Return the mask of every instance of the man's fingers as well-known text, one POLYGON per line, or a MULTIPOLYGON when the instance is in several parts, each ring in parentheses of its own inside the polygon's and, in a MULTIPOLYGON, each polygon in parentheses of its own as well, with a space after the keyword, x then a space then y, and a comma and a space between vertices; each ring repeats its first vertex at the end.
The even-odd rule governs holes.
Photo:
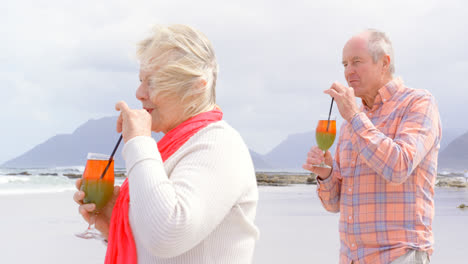
POLYGON ((332 90, 336 90, 339 93, 345 92, 344 91, 345 86, 340 83, 336 81, 331 85, 330 89, 332 90))
POLYGON ((306 162, 308 163, 306 164, 316 165, 320 164, 323 160, 324 159, 319 157, 317 158, 307 158, 306 162))
POLYGON ((121 111, 125 112, 129 110, 129 108, 125 101, 120 101, 116 103, 115 108, 117 111, 121 111))
POLYGON ((310 164, 303 164, 302 167, 304 169, 312 172, 315 173, 314 170, 315 167, 310 164))
POLYGON ((341 93, 338 93, 336 90, 332 89, 327 89, 329 90, 325 90, 324 93, 327 94, 336 99, 337 97, 341 95, 341 93))
POLYGON ((330 151, 328 151, 326 152, 324 157, 326 158, 324 159, 332 159, 332 156, 330 151))
POLYGON ((320 176, 326 177, 327 176, 330 174, 330 168, 326 168, 322 167, 314 166, 310 164, 303 164, 302 167, 304 169, 312 172, 320 176))
POLYGON ((314 167, 314 173, 315 173, 322 177, 320 178, 325 178, 329 176, 331 171, 331 169, 330 168, 318 167, 314 167))

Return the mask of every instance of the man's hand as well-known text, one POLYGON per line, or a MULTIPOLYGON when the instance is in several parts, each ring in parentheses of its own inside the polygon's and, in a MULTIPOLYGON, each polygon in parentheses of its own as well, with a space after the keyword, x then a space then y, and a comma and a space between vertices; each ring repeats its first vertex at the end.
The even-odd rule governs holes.
POLYGON ((329 94, 333 98, 337 105, 341 116, 347 121, 350 122, 354 115, 360 111, 357 105, 355 100, 354 89, 351 87, 347 87, 338 82, 334 82, 329 89, 324 91, 325 94, 329 94))
POLYGON ((321 179, 323 180, 329 177, 332 171, 331 167, 333 167, 333 159, 329 150, 324 155, 322 150, 317 147, 318 146, 313 146, 307 155, 307 158, 305 163, 302 167, 306 170, 308 170, 320 176, 321 179), (317 166, 324 160, 325 164, 329 166, 331 168, 321 167, 317 166))

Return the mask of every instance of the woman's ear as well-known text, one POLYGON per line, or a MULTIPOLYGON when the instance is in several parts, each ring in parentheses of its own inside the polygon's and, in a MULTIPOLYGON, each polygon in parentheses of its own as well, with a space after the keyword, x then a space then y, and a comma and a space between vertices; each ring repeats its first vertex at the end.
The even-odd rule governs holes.
POLYGON ((208 82, 204 79, 200 79, 198 87, 202 88, 206 87, 207 83, 208 82))
POLYGON ((201 93, 205 90, 207 83, 207 82, 204 78, 200 78, 195 82, 194 86, 196 93, 201 93))

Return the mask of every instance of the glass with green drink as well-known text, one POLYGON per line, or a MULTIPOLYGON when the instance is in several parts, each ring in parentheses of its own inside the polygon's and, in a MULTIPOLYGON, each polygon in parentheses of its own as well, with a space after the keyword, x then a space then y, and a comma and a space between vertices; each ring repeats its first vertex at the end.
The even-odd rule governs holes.
MULTIPOLYGON (((326 117, 320 118, 317 125, 316 130, 316 140, 318 147, 322 150, 324 154, 333 144, 336 136, 336 117, 334 116, 329 116, 328 118, 326 117)), ((330 167, 323 162, 318 166, 323 167, 330 167)))
POLYGON ((103 239, 101 235, 94 227, 95 218, 99 212, 107 203, 112 197, 114 185, 114 163, 113 159, 111 160, 109 165, 108 165, 110 157, 109 155, 93 153, 88 153, 86 166, 82 178, 82 184, 80 189, 85 193, 85 198, 83 199, 83 203, 93 203, 97 206, 92 214, 90 220, 89 225, 86 231, 75 235, 81 238, 89 239, 94 238, 99 239, 103 239), (105 166, 109 166, 107 170, 105 166), (103 175, 104 170, 105 174, 103 175))

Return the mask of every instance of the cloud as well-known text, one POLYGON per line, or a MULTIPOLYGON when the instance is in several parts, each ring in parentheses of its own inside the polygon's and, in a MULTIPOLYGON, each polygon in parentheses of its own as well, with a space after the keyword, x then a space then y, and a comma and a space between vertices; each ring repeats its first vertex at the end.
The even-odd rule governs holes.
POLYGON ((218 101, 225 113, 225 117, 243 136, 249 146, 258 152, 265 153, 290 134, 314 130, 318 115, 328 112, 330 98, 322 93, 335 80, 344 82, 340 51, 347 39, 360 30, 371 27, 386 30, 395 45, 397 73, 411 86, 430 90, 438 100, 445 127, 461 127, 468 130, 468 125, 458 119, 459 113, 467 111, 468 94, 465 83, 468 55, 466 49, 468 38, 465 33, 467 5, 464 1, 421 0, 411 1, 348 1, 342 0, 320 1, 238 1, 234 2, 210 1, 42 1, 19 0, 6 2, 0 13, 0 30, 5 38, 0 44, 0 83, 3 99, 0 108, 0 122, 9 126, 0 133, 3 148, 0 152, 0 162, 16 155, 58 133, 70 133, 87 119, 115 115, 114 105, 117 100, 125 100, 133 107, 140 107, 134 93, 138 83, 138 64, 135 58, 135 44, 146 35, 154 24, 184 23, 192 25, 204 32, 213 43, 220 67, 217 89, 218 101))

